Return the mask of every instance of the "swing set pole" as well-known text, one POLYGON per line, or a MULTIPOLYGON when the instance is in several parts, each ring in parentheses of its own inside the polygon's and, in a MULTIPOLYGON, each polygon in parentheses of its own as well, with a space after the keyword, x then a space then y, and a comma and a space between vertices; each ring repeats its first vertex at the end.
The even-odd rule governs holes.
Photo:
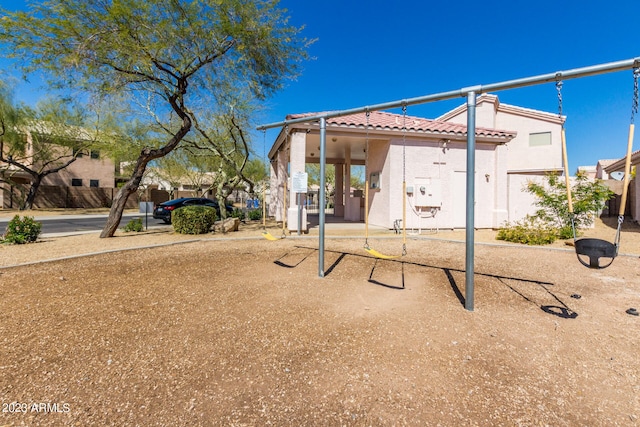
POLYGON ((320 172, 319 211, 319 256, 318 275, 321 279, 325 276, 324 267, 325 237, 325 217, 326 195, 325 187, 326 181, 326 119, 321 117, 320 122, 320 172))
POLYGON ((465 308, 469 311, 474 311, 474 285, 475 231, 475 150, 476 142, 475 137, 476 115, 476 92, 470 91, 467 97, 467 155, 466 188, 466 218, 465 237, 466 241, 465 264, 465 308))

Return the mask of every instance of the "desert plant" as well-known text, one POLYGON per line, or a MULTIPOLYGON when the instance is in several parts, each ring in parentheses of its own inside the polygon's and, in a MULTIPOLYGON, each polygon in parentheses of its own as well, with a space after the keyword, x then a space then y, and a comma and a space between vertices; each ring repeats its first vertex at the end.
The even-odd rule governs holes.
POLYGON ((126 232, 142 232, 144 228, 143 229, 142 219, 140 218, 133 218, 125 225, 124 230, 126 232))
POLYGON ((245 219, 245 213, 242 209, 234 208, 231 214, 232 219, 233 218, 237 218, 242 221, 243 220, 245 219))
POLYGON ((171 219, 175 232, 183 234, 204 234, 210 231, 216 219, 216 213, 215 209, 207 206, 192 205, 179 208, 174 210, 171 215, 171 219))
POLYGON ((262 217, 262 210, 259 209, 249 210, 248 215, 250 220, 260 220, 262 217))
POLYGON ((42 226, 40 222, 35 221, 33 217, 24 216, 22 219, 18 214, 8 223, 4 236, 2 240, 7 243, 21 244, 35 242, 40 234, 42 226))
MULTIPOLYGON (((546 223, 550 224, 562 231, 563 238, 572 238, 571 225, 571 216, 568 211, 568 206, 566 186, 563 179, 554 174, 548 174, 544 184, 529 181, 526 191, 537 197, 536 205, 540 207, 535 216, 539 218, 546 223)), ((571 190, 572 194, 573 208, 574 213, 573 217, 576 228, 584 228, 592 225, 595 217, 603 208, 608 200, 615 194, 599 180, 591 181, 584 172, 577 172, 576 181, 571 190)))
POLYGON ((495 239, 500 240, 530 245, 543 245, 553 243, 558 237, 560 230, 554 227, 537 217, 531 216, 526 216, 523 220, 512 223, 507 223, 499 229, 495 239))

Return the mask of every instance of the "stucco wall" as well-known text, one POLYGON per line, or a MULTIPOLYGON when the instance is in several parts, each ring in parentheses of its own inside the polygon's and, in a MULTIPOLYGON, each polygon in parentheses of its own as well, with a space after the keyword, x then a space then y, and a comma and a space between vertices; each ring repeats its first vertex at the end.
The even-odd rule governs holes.
POLYGON ((98 180, 98 186, 101 188, 112 188, 115 184, 115 167, 113 161, 107 158, 102 157, 97 159, 93 159, 88 155, 83 155, 67 167, 56 174, 48 175, 42 183, 46 185, 63 186, 71 186, 73 178, 82 179, 82 187, 90 187, 90 180, 98 180))
POLYGON ((389 212, 390 196, 396 192, 402 192, 396 188, 391 188, 390 174, 391 160, 389 156, 390 143, 387 141, 371 141, 369 144, 368 168, 369 170, 365 173, 380 172, 380 189, 369 189, 369 224, 392 228, 393 224, 389 224, 389 212))
MULTIPOLYGON (((395 220, 402 218, 403 198, 402 184, 403 176, 403 165, 407 165, 405 172, 407 187, 413 187, 413 193, 406 196, 406 227, 413 230, 465 227, 466 208, 466 143, 448 142, 446 148, 441 141, 425 141, 411 140, 406 142, 406 155, 403 156, 403 143, 401 139, 393 139, 388 146, 388 150, 371 150, 371 157, 378 157, 378 161, 384 160, 381 178, 381 188, 370 195, 371 203, 370 224, 392 228, 395 220), (419 206, 417 193, 421 184, 439 188, 428 188, 441 196, 432 206, 419 206)), ((497 178, 501 174, 506 176, 505 164, 497 162, 497 146, 493 144, 478 144, 476 152, 476 178, 475 217, 476 228, 491 228, 496 226, 496 211, 506 211, 506 196, 496 198, 497 178), (499 206, 498 200, 505 206, 499 206)))
MULTIPOLYGON (((508 154, 508 161, 507 166, 509 171, 529 171, 552 170, 562 169, 562 157, 560 132, 561 126, 553 114, 507 106, 503 109, 497 108, 492 97, 490 100, 479 103, 476 110, 476 127, 492 128, 513 131, 517 131, 517 136, 507 144, 508 154), (529 134, 551 132, 551 145, 533 147, 529 147, 529 134)), ((466 109, 458 114, 447 119, 448 122, 467 125, 466 109)))
POLYGON ((513 174, 509 174, 508 177, 509 198, 508 202, 509 210, 508 222, 512 222, 520 220, 527 215, 532 215, 539 209, 535 205, 536 197, 533 195, 525 191, 527 185, 529 181, 544 183, 544 177, 535 175, 513 174))
MULTIPOLYGON (((556 169, 562 169, 562 153, 561 149, 560 124, 544 121, 537 119, 515 115, 502 113, 499 111, 496 117, 496 127, 499 129, 513 129, 517 130, 517 134, 515 138, 507 144, 508 154, 508 169, 511 171, 534 171, 556 169), (543 146, 529 146, 529 136, 533 133, 543 133, 546 132, 551 132, 551 145, 543 146)), ((479 123, 478 126, 485 126, 479 123)))

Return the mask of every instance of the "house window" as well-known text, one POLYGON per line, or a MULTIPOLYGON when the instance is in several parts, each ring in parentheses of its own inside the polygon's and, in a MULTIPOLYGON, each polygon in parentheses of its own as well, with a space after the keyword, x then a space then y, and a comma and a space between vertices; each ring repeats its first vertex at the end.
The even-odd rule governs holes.
POLYGON ((91 179, 90 182, 90 187, 99 187, 99 180, 91 179))
POLYGON ((81 186, 83 185, 82 180, 83 179, 73 178, 71 184, 71 185, 75 187, 77 186, 81 186))
POLYGON ((529 146, 531 147, 542 146, 546 146, 551 145, 551 132, 542 132, 540 133, 533 133, 529 134, 529 146))
POLYGON ((74 148, 73 151, 73 156, 75 156, 77 158, 83 157, 83 152, 82 150, 78 148, 74 148))
POLYGON ((100 155, 100 152, 97 150, 91 150, 90 153, 90 158, 93 159, 99 159, 100 155))

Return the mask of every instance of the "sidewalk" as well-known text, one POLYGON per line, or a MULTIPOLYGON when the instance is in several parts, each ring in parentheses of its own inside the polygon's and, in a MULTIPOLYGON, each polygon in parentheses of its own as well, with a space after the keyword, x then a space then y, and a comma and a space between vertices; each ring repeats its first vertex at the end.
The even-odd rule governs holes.
MULTIPOLYGON (((53 219, 63 216, 70 219, 77 218, 83 218, 92 217, 96 218, 101 217, 107 217, 110 211, 109 208, 95 208, 91 209, 37 209, 21 211, 17 209, 0 209, 0 220, 7 220, 11 219, 17 215, 21 217, 26 216, 32 217, 37 220, 53 219)), ((137 209, 126 209, 123 214, 123 216, 132 216, 138 214, 144 216, 144 214, 139 213, 137 209)))

